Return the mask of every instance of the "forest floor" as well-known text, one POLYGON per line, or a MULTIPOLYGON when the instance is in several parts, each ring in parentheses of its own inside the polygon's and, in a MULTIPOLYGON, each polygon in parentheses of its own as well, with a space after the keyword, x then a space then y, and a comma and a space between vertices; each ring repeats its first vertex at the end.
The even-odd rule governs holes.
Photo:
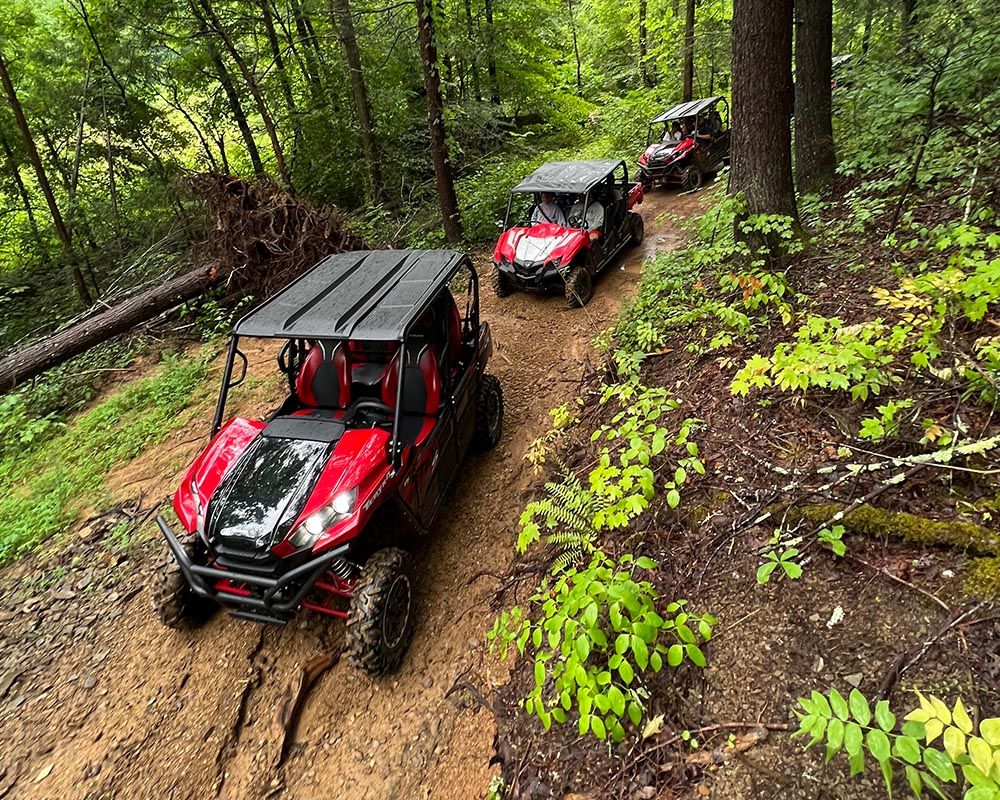
MULTIPOLYGON (((285 628, 260 628, 219 614, 194 633, 180 634, 163 629, 152 612, 150 586, 160 547, 151 520, 205 440, 220 359, 214 360, 204 395, 185 414, 190 421, 108 479, 116 510, 94 517, 0 572, 4 592, 0 605, 0 798, 352 798, 465 800, 483 797, 491 778, 496 724, 476 698, 477 690, 489 696, 508 681, 509 670, 486 653, 484 634, 495 613, 491 603, 512 559, 516 519, 537 481, 522 454, 549 425, 548 410, 574 396, 596 371, 590 338, 610 323, 639 278, 643 261, 658 250, 675 248, 684 237, 676 220, 699 212, 702 198, 658 191, 642 205, 647 240, 598 280, 594 299, 584 311, 569 310, 562 298, 520 294, 502 300, 483 292, 483 315, 493 327, 497 348, 491 367, 505 385, 505 434, 497 450, 472 460, 442 511, 436 534, 415 544, 421 602, 414 641, 398 673, 375 682, 338 662, 312 687, 285 762, 277 768, 274 714, 302 664, 321 652, 340 652, 343 626, 306 614, 285 628), (139 524, 135 539, 120 535, 139 524)), ((250 352, 251 374, 272 376, 250 382, 230 411, 258 415, 279 403, 281 389, 268 346, 250 352)))

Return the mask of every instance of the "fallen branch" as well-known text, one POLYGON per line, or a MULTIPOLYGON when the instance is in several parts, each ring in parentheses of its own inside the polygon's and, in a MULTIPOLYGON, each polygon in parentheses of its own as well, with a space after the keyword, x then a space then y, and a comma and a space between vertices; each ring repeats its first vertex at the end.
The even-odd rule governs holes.
POLYGON ((277 743, 277 748, 272 765, 276 770, 285 762, 289 745, 292 740, 305 699, 311 687, 318 679, 323 674, 339 660, 340 653, 321 652, 315 655, 299 668, 298 672, 286 688, 276 708, 271 727, 277 743))

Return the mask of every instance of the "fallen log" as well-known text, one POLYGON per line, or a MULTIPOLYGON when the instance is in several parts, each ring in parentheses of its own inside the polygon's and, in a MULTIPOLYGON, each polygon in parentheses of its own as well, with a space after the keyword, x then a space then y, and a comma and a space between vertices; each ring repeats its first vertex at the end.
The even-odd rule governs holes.
POLYGON ((5 392, 53 367, 166 311, 197 296, 221 280, 224 276, 213 262, 139 294, 115 306, 96 314, 53 335, 40 340, 0 360, 0 392, 5 392))

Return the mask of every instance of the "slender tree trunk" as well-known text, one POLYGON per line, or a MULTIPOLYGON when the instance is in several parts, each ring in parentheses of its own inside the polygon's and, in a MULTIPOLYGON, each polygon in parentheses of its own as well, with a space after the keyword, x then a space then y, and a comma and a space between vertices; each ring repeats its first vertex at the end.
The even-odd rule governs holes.
POLYGON ((0 143, 6 163, 6 170, 12 177, 23 205, 38 252, 43 261, 47 260, 47 249, 41 236, 30 198, 20 173, 20 169, 9 142, 0 129, 0 143))
POLYGON ((271 143, 279 175, 289 192, 293 192, 292 181, 285 161, 283 149, 277 133, 276 127, 257 81, 245 60, 240 53, 229 33, 215 12, 210 0, 198 0, 209 22, 222 41, 227 51, 237 66, 254 100, 271 143))
POLYGON ((108 123, 106 96, 102 91, 102 103, 105 132, 105 140, 108 169, 109 194, 112 206, 116 236, 121 237, 120 218, 117 184, 115 173, 115 163, 112 145, 110 127, 108 123))
POLYGON ((217 139, 217 144, 219 151, 222 168, 224 173, 228 175, 232 174, 232 172, 228 159, 225 143, 225 136, 224 132, 220 132, 217 139))
POLYGON ((495 55, 495 35, 492 0, 484 0, 484 9, 487 31, 486 53, 487 57, 487 70, 489 78, 491 102, 495 105, 500 105, 501 103, 495 55))
POLYGON ((648 50, 647 13, 647 0, 639 0, 638 16, 639 72, 642 85, 648 88, 653 85, 649 75, 647 62, 648 50))
POLYGON ((205 134, 192 116, 180 101, 178 89, 176 85, 170 85, 172 99, 164 98, 165 102, 181 114, 195 133, 204 152, 210 169, 214 172, 218 172, 219 165, 208 141, 205 134))
POLYGON ((686 102, 693 100, 695 29, 695 0, 686 0, 686 9, 684 43, 682 100, 686 102))
POLYGON ((916 19, 917 0, 902 0, 901 17, 904 30, 909 27, 912 26, 916 19))
POLYGON ((73 248, 69 230, 65 223, 59 208, 33 138, 30 129, 9 74, 4 56, 0 52, 0 79, 22 136, 39 185, 50 211, 56 231, 62 245, 67 262, 70 267, 71 278, 80 300, 88 307, 94 302, 87 287, 73 248))
POLYGON ((298 39, 302 44, 303 48, 301 56, 304 64, 304 71, 310 83, 312 99, 317 104, 327 103, 332 110, 335 106, 335 96, 328 92, 324 80, 321 54, 311 21, 303 9, 299 0, 290 0, 290 5, 296 28, 298 39))
POLYGON ((836 165, 832 120, 832 40, 833 24, 832 0, 795 0, 795 86, 794 108, 795 130, 795 169, 798 191, 803 194, 821 192, 829 188, 833 181, 836 165))
POLYGON ((349 0, 330 0, 331 11, 344 52, 350 76, 356 115, 360 130, 363 149, 368 167, 371 197, 374 203, 378 203, 382 199, 383 189, 379 149, 372 122, 371 108, 364 76, 362 61, 351 14, 349 0))
POLYGON ((471 4, 471 0, 464 0, 464 6, 468 44, 471 54, 471 71, 474 95, 476 101, 481 101, 482 97, 480 83, 477 50, 477 44, 475 40, 475 31, 471 4))
POLYGON ((875 0, 867 0, 862 41, 862 52, 865 56, 869 51, 874 11, 875 0))
POLYGON ((582 96, 582 86, 581 63, 580 53, 578 43, 577 29, 573 4, 573 0, 567 0, 575 61, 575 68, 576 86, 578 95, 582 96))
MULTIPOLYGON (((261 181, 265 181, 267 177, 256 143, 245 112, 228 70, 212 40, 211 36, 203 19, 198 14, 202 34, 206 37, 207 47, 220 84, 226 96, 231 111, 239 129, 249 156, 256 178, 261 181)), ((226 163, 224 149, 222 153, 223 162, 226 163)))
POLYGON ((285 101, 293 132, 296 149, 302 137, 301 126, 290 80, 287 73, 285 63, 277 37, 270 6, 271 0, 260 0, 260 4, 266 37, 272 56, 276 75, 285 101))
POLYGON ((432 7, 428 0, 416 0, 419 48, 426 94, 430 137, 430 149, 435 171, 437 188, 442 215, 446 241, 453 243, 460 241, 462 235, 460 218, 454 186, 452 167, 449 159, 444 121, 443 104, 440 88, 440 76, 437 63, 437 54, 432 7))
MULTIPOLYGON (((790 119, 792 110, 792 90, 791 67, 793 12, 793 0, 734 0, 732 35, 732 115, 733 123, 731 193, 744 195, 748 214, 783 214, 798 219, 792 176, 790 119)), ((745 239, 740 227, 741 220, 737 220, 737 237, 745 239)))

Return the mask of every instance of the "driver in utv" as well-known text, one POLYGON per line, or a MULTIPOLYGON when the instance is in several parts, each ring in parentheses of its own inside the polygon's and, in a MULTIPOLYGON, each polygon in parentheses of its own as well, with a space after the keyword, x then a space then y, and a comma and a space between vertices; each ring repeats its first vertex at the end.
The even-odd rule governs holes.
POLYGON ((552 194, 548 192, 542 192, 540 196, 540 202, 535 205, 532 211, 531 220, 531 225, 547 223, 556 224, 566 228, 567 225, 566 217, 562 208, 556 203, 552 194))

